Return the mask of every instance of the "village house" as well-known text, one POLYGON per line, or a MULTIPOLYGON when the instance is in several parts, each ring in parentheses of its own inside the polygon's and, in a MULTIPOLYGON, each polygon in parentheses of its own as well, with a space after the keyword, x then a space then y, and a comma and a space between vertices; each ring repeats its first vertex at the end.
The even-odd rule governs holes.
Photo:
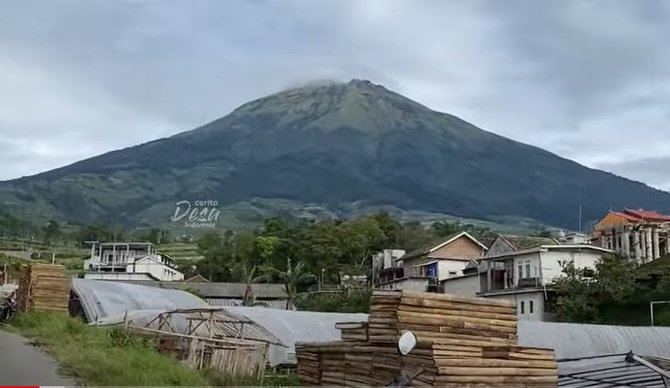
POLYGON ((84 263, 84 278, 89 279, 122 281, 139 280, 164 281, 182 281, 185 275, 176 269, 174 258, 159 252, 152 243, 104 243, 92 242, 90 256, 84 263))
MULTIPOLYGON (((558 245, 558 241, 549 237, 521 236, 511 235, 497 235, 490 243, 484 257, 487 257, 512 252, 516 252, 544 245, 558 245)), ((479 260, 473 260, 468 263, 463 271, 464 275, 452 278, 448 278, 442 281, 440 289, 446 293, 468 296, 476 296, 481 290, 481 286, 479 276, 479 260)))
MULTIPOLYGON (((523 320, 542 321, 552 320, 554 316, 556 293, 552 287, 553 281, 562 274, 563 264, 572 261, 577 268, 595 268, 595 263, 604 255, 613 251, 588 244, 564 245, 553 243, 528 248, 526 244, 530 244, 530 240, 523 239, 522 249, 516 249, 510 246, 510 236, 501 236, 491 247, 490 252, 495 248, 497 252, 488 254, 480 260, 478 281, 480 286, 479 296, 490 298, 512 300, 516 302, 519 319, 523 320)), ((513 243, 511 245, 520 246, 513 243)))
POLYGON ((639 209, 635 210, 625 209, 621 211, 610 211, 599 221, 594 225, 592 237, 595 245, 616 251, 641 263, 650 262, 670 253, 670 216, 661 214, 655 211, 639 209))
POLYGON ((465 231, 444 238, 437 242, 411 252, 395 259, 391 266, 382 269, 376 288, 385 289, 405 289, 417 291, 426 291, 437 292, 441 282, 449 278, 455 278, 464 276, 463 272, 468 264, 474 259, 482 257, 488 248, 465 231))
POLYGON ((485 257, 501 255, 502 254, 512 252, 516 252, 545 245, 559 245, 558 241, 551 237, 526 236, 510 235, 505 235, 499 234, 494 240, 489 247, 485 257))
POLYGON ((374 287, 391 282, 396 279, 400 279, 404 277, 403 268, 397 265, 398 260, 407 253, 405 250, 397 249, 384 249, 386 250, 372 254, 372 283, 374 287))

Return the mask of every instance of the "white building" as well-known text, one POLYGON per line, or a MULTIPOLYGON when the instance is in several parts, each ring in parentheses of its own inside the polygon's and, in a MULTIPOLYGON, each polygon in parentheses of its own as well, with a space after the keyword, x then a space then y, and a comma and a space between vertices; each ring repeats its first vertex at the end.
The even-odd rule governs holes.
POLYGON ((486 252, 487 247, 466 232, 459 232, 436 241, 384 264, 392 264, 388 266, 384 266, 378 276, 375 286, 381 289, 399 289, 424 292, 438 292, 440 283, 447 279, 461 277, 465 275, 464 269, 474 259, 480 258, 486 252))
POLYGON ((555 279, 562 275, 562 263, 573 262, 576 268, 595 268, 595 264, 603 254, 613 253, 611 250, 589 245, 543 245, 525 250, 507 252, 496 255, 487 256, 480 261, 479 270, 480 296, 493 298, 514 300, 517 304, 518 319, 538 321, 551 320, 554 312, 555 293, 551 287, 555 279))
POLYGON ((85 278, 90 279, 123 281, 128 280, 182 281, 185 275, 175 268, 175 261, 170 257, 157 251, 155 246, 150 243, 96 243, 92 243, 90 257, 84 262, 85 278))

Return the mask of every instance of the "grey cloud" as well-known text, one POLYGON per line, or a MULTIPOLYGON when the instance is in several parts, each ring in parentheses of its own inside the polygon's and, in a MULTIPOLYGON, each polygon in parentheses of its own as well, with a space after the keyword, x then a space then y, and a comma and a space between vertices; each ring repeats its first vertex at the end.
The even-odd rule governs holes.
MULTIPOLYGON (((0 155, 0 178, 11 178, 48 169, 96 154, 189 129, 226 114, 243 102, 312 80, 370 78, 437 110, 453 113, 485 129, 542 147, 591 166, 612 166, 625 160, 666 157, 670 142, 666 125, 670 116, 670 52, 665 49, 670 33, 670 5, 663 1, 628 2, 620 1, 594 2, 479 1, 463 2, 382 0, 354 1, 263 1, 231 2, 196 0, 190 2, 65 0, 56 3, 38 0, 6 3, 0 18, 0 89, 10 92, 0 95, 0 132, 14 140, 13 150, 32 156, 28 162, 0 155)), ((618 169, 625 175, 664 188, 668 179, 641 169, 618 169)))
POLYGON ((604 163, 596 167, 624 176, 635 176, 640 180, 646 182, 655 182, 658 188, 670 191, 670 161, 670 156, 658 158, 644 158, 628 161, 623 161, 612 163, 604 163))

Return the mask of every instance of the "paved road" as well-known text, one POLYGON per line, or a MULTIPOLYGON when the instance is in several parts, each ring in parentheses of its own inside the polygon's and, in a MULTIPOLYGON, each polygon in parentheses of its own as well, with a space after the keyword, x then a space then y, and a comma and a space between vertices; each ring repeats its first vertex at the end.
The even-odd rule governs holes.
POLYGON ((54 386, 74 386, 75 382, 59 375, 58 370, 58 366, 54 359, 29 344, 27 339, 12 333, 0 330, 0 385, 31 385, 54 386))

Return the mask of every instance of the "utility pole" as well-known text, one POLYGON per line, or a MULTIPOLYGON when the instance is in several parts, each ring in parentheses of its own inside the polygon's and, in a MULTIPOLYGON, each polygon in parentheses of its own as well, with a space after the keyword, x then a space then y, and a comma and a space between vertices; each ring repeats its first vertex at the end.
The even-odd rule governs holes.
POLYGON ((582 231, 582 205, 580 202, 579 207, 579 232, 581 235, 582 231))

